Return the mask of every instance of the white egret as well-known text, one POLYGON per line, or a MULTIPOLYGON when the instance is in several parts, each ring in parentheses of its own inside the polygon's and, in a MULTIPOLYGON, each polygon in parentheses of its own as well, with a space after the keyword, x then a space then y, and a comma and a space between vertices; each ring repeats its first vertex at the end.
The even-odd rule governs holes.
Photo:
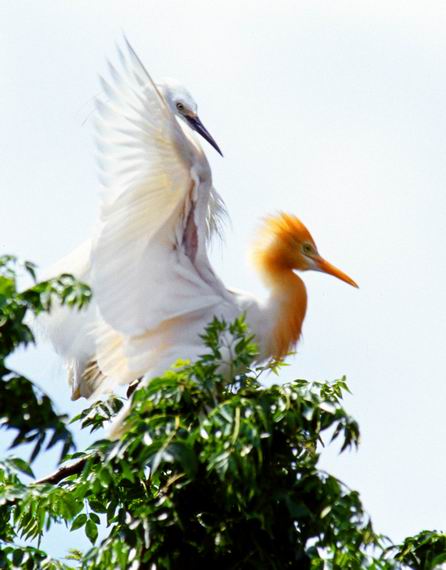
MULTIPOLYGON (((103 209, 104 216, 115 200, 124 200, 129 191, 129 180, 133 179, 132 190, 137 185, 146 183, 143 179, 146 173, 151 184, 159 182, 155 193, 152 186, 148 187, 153 221, 160 215, 158 222, 162 225, 163 210, 157 211, 158 205, 174 206, 176 196, 185 192, 184 188, 175 189, 175 173, 169 169, 169 153, 179 152, 175 145, 183 145, 185 155, 194 153, 203 154, 197 138, 193 136, 192 130, 198 133, 222 154, 217 144, 199 119, 197 112, 197 105, 188 90, 173 80, 165 80, 155 85, 144 70, 132 48, 126 40, 125 54, 118 48, 121 71, 109 64, 111 83, 100 78, 103 92, 97 103, 98 120, 96 131, 98 143, 102 182, 105 187, 103 209), (113 153, 118 150, 123 152, 115 157, 113 153)), ((57 351, 66 361, 73 399, 83 396, 88 397, 96 388, 93 380, 94 374, 85 373, 87 365, 93 360, 96 351, 95 340, 95 325, 100 320, 95 296, 87 311, 77 312, 55 305, 50 315, 41 315, 39 323, 57 351)), ((91 285, 93 272, 92 253, 95 241, 93 237, 55 264, 45 273, 44 279, 63 273, 69 273, 91 285)), ((223 202, 211 185, 208 179, 200 213, 202 217, 201 226, 208 239, 215 232, 220 232, 220 221, 225 213, 223 202)), ((102 268, 96 274, 95 293, 100 292, 103 273, 102 268)), ((154 227, 148 227, 144 238, 149 241, 154 233, 154 227)), ((102 222, 95 232, 101 234, 102 222)), ((199 168, 194 176, 200 176, 199 168)))

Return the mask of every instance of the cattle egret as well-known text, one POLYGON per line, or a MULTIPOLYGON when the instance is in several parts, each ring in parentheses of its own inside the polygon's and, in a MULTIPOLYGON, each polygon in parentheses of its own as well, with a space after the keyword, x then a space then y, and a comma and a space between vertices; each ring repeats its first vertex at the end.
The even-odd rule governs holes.
MULTIPOLYGON (((303 280, 294 272, 312 270, 330 274, 354 287, 358 286, 350 277, 321 257, 308 230, 297 217, 283 212, 265 219, 252 250, 253 259, 262 279, 270 292, 266 300, 261 300, 249 293, 224 287, 204 257, 199 261, 190 254, 188 230, 182 234, 180 240, 173 236, 158 247, 154 246, 153 255, 159 259, 159 278, 150 283, 158 283, 158 291, 150 286, 148 298, 135 304, 135 312, 138 316, 138 322, 132 321, 128 314, 119 313, 118 298, 114 298, 116 308, 112 327, 104 325, 98 340, 97 365, 107 388, 106 378, 113 379, 110 387, 117 382, 126 384, 142 376, 146 383, 152 378, 162 373, 179 358, 195 359, 204 352, 200 336, 208 322, 217 317, 230 322, 242 313, 246 315, 247 324, 254 335, 259 350, 258 363, 270 359, 282 359, 295 347, 300 337, 307 306, 307 294, 303 280), (146 322, 145 330, 138 325, 146 322), (165 267, 163 262, 170 257, 165 267)), ((200 244, 200 231, 195 227, 193 233, 200 244)))

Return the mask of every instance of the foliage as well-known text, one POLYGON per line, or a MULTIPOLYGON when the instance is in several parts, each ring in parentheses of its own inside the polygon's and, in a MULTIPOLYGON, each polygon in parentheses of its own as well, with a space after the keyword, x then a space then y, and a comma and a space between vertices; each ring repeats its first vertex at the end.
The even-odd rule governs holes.
MULTIPOLYGON (((359 427, 342 406, 343 393, 348 390, 344 377, 331 383, 300 380, 265 388, 260 381, 269 370, 279 374, 282 365, 251 369, 256 350, 242 317, 229 324, 214 319, 203 336, 203 355, 196 363, 183 362, 134 392, 130 407, 115 397, 96 403, 73 419, 93 431, 113 420, 121 438, 98 440, 86 450, 67 457, 57 473, 40 481, 21 480, 34 476, 28 463, 21 458, 8 458, 0 464, 0 568, 159 569, 193 568, 238 569, 274 569, 297 568, 305 570, 434 568, 445 560, 445 535, 426 531, 396 546, 375 532, 357 493, 317 466, 324 446, 337 441, 341 452, 359 445, 359 427), (54 561, 30 541, 37 541, 59 521, 71 530, 82 529, 93 546, 86 552, 72 552, 66 562, 54 561), (222 365, 222 352, 233 355, 230 368, 222 365), (105 527, 105 539, 98 538, 105 527)), ((14 287, 4 294, 2 304, 8 304, 9 326, 17 334, 12 349, 33 339, 24 321, 26 311, 37 313, 45 307, 45 300, 66 290, 63 285, 57 292, 54 284, 37 287, 38 293, 18 293, 11 275, 14 287)), ((34 432, 57 431, 34 402, 22 442, 34 432)), ((18 429, 20 409, 9 415, 3 411, 6 426, 18 429)), ((72 295, 88 292, 72 280, 72 295)), ((2 354, 6 357, 8 340, 2 340, 2 354)), ((52 421, 59 421, 69 433, 61 416, 53 415, 52 421)))
POLYGON ((30 261, 20 265, 14 256, 2 256, 0 260, 0 425, 17 433, 11 447, 26 443, 33 443, 34 447, 31 456, 31 462, 36 457, 47 439, 46 449, 62 441, 62 456, 74 447, 73 439, 65 424, 66 416, 55 413, 50 398, 33 383, 22 375, 8 368, 5 361, 7 356, 19 348, 34 342, 34 337, 29 324, 30 315, 37 315, 50 309, 54 298, 63 304, 80 309, 88 302, 91 294, 87 286, 78 282, 69 274, 37 284, 23 291, 19 291, 17 285, 17 270, 25 271, 35 282, 35 267, 30 261))
POLYGON ((446 534, 433 531, 423 531, 415 536, 406 538, 401 545, 395 546, 390 549, 393 553, 396 560, 403 562, 409 567, 416 569, 421 568, 424 570, 434 570, 440 567, 444 568, 446 561, 446 534))

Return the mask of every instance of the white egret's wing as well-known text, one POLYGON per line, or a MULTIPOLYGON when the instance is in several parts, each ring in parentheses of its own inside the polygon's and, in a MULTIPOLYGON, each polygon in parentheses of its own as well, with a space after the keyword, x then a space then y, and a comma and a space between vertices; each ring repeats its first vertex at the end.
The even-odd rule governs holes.
MULTIPOLYGON (((44 337, 50 341, 59 355, 63 357, 69 372, 68 377, 73 390, 73 399, 79 394, 84 395, 81 377, 87 364, 94 356, 96 348, 93 332, 96 319, 96 306, 94 300, 87 307, 79 311, 60 304, 54 301, 50 313, 43 313, 36 318, 35 325, 38 331, 43 333, 44 337)), ((64 273, 72 274, 81 281, 89 283, 91 267, 90 263, 91 241, 87 240, 72 252, 57 262, 43 273, 42 280, 53 278, 64 273)))
POLYGON ((199 214, 206 217, 211 181, 210 169, 204 156, 182 131, 163 98, 131 47, 127 44, 125 56, 121 51, 121 71, 111 67, 112 84, 102 83, 108 101, 98 104, 98 144, 105 188, 102 211, 102 228, 92 254, 92 280, 95 297, 104 320, 120 333, 133 336, 143 333, 159 323, 160 319, 170 318, 178 312, 194 310, 212 302, 208 297, 215 293, 209 285, 199 278, 194 267, 179 279, 170 272, 176 266, 175 249, 182 246, 182 235, 194 203, 203 198, 206 211, 199 214), (184 283, 189 287, 188 292, 181 288, 184 283), (189 300, 187 305, 182 300, 185 296, 189 300))

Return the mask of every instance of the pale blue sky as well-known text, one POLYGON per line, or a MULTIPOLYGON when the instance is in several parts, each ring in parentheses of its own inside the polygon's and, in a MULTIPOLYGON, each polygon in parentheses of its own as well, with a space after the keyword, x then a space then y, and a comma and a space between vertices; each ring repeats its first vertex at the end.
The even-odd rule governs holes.
MULTIPOLYGON (((446 132, 446 6, 445 2, 304 0, 297 2, 234 1, 130 1, 4 0, 0 5, 0 135, 2 218, 0 249, 48 266, 88 236, 95 221, 98 203, 91 126, 82 123, 89 113, 106 57, 114 57, 114 43, 123 29, 154 78, 175 77, 187 86, 198 102, 201 118, 224 152, 224 160, 208 147, 215 185, 225 198, 232 220, 223 245, 214 249, 213 262, 227 284, 261 293, 262 288, 245 255, 258 220, 266 213, 281 209, 298 214, 311 230, 322 254, 358 281, 359 291, 322 274, 304 275, 310 297, 303 341, 284 378, 333 379, 345 373, 354 394, 346 403, 363 430, 360 451, 339 457, 329 450, 322 464, 359 492, 378 529, 396 539, 424 528, 446 529, 445 441, 445 310, 446 132)), ((16 359, 17 365, 31 372, 63 409, 72 413, 83 404, 69 402, 63 371, 47 347, 16 359)), ((49 541, 52 551, 61 555, 66 546, 79 545, 73 534, 70 539, 49 541)), ((49 460, 39 470, 51 470, 49 460)))

